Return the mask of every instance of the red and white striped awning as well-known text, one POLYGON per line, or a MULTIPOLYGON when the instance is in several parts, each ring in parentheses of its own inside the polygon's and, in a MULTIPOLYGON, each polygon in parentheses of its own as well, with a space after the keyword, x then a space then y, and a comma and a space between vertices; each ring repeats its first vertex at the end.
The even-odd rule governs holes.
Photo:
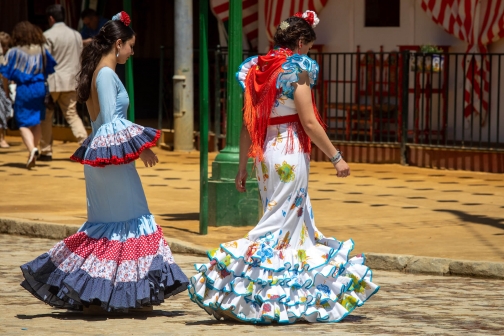
POLYGON ((264 10, 267 30, 267 36, 270 42, 273 42, 273 38, 276 31, 277 27, 281 22, 283 20, 294 15, 295 13, 310 10, 314 11, 319 15, 329 0, 265 0, 265 6, 264 10))
MULTIPOLYGON (((440 25, 449 33, 468 43, 467 54, 478 53, 486 54, 488 50, 488 45, 504 37, 504 0, 487 0, 483 2, 479 0, 422 0, 422 9, 429 14, 434 22, 440 25)), ((464 101, 464 114, 466 118, 473 113, 482 114, 482 125, 485 121, 486 113, 489 108, 488 100, 489 84, 489 72, 490 66, 488 56, 469 55, 463 62, 467 62, 465 78, 466 78, 464 101), (474 95, 470 95, 473 90, 474 95)))
MULTIPOLYGON (((259 8, 258 0, 243 0, 243 31, 252 48, 257 48, 258 44, 258 31, 259 10, 262 10, 265 16, 267 36, 270 42, 273 42, 273 37, 280 22, 298 12, 303 12, 307 10, 312 10, 319 14, 329 0, 265 0, 264 4, 264 8, 259 8)), ((214 14, 220 21, 224 22, 228 20, 229 12, 229 0, 210 0, 210 6, 214 14)))
MULTIPOLYGON (((242 9, 243 32, 251 45, 252 48, 257 48, 258 42, 258 14, 259 6, 257 0, 243 0, 242 9)), ((214 14, 220 21, 224 22, 228 20, 229 16, 229 0, 210 0, 210 6, 214 14)))

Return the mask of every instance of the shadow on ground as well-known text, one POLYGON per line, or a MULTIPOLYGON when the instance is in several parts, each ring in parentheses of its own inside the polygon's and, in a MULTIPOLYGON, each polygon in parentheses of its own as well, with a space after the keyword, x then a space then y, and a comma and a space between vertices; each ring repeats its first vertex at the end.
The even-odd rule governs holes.
POLYGON ((101 321, 109 319, 128 319, 145 320, 154 317, 178 317, 186 315, 186 313, 182 311, 174 311, 154 310, 151 312, 119 313, 104 313, 100 315, 87 315, 80 311, 69 311, 63 312, 57 311, 50 313, 30 315, 20 314, 16 315, 16 318, 23 320, 30 320, 40 318, 48 318, 46 317, 62 320, 72 320, 95 321, 101 321))
POLYGON ((434 211, 438 212, 442 212, 449 213, 456 216, 461 220, 468 223, 479 224, 486 225, 494 227, 498 229, 504 230, 504 218, 495 218, 489 217, 482 215, 472 215, 462 211, 457 210, 443 209, 435 209, 434 211))

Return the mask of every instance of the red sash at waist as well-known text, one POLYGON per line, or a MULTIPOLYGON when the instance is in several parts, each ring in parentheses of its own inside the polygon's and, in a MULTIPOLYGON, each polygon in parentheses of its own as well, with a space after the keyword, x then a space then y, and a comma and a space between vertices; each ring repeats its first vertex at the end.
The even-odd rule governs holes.
POLYGON ((283 124, 287 123, 300 122, 299 115, 297 114, 291 114, 293 115, 289 115, 278 117, 270 118, 268 122, 268 125, 276 125, 283 124))

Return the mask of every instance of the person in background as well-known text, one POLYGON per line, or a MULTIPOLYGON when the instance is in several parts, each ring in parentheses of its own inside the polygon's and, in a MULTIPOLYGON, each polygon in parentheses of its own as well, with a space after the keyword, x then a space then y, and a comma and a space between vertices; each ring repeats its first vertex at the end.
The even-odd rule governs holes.
POLYGON ((96 36, 107 21, 107 20, 99 16, 97 12, 90 8, 88 8, 81 12, 81 18, 84 26, 80 31, 83 41, 83 45, 85 46, 91 43, 92 37, 96 36))
MULTIPOLYGON (((9 93, 8 82, 6 79, 4 83, 4 80, 0 74, 0 148, 10 148, 9 144, 5 141, 5 131, 7 128, 7 117, 9 113, 12 108, 12 103, 9 97, 9 93)), ((4 64, 4 56, 8 51, 10 47, 11 41, 10 35, 4 32, 0 32, 0 64, 4 64)))
POLYGON ((44 47, 46 40, 40 29, 27 21, 22 21, 15 25, 12 34, 13 47, 6 53, 4 63, 0 65, 0 73, 4 78, 4 88, 5 86, 5 80, 11 80, 15 82, 17 86, 16 91, 16 98, 14 103, 15 119, 20 129, 21 136, 24 143, 28 150, 29 155, 26 167, 30 169, 35 166, 35 162, 39 154, 38 147, 41 136, 41 128, 40 123, 45 117, 45 104, 46 90, 45 81, 48 75, 54 73, 54 69, 56 62, 52 56, 44 47))
MULTIPOLYGON (((47 40, 47 48, 56 61, 55 73, 48 77, 49 88, 53 101, 58 104, 62 111, 63 115, 70 126, 73 134, 80 144, 87 138, 87 133, 82 121, 77 112, 76 103, 77 101, 75 89, 77 85, 76 76, 80 67, 79 60, 82 49, 82 40, 80 34, 76 31, 67 26, 64 22, 65 18, 65 12, 61 5, 55 4, 47 7, 46 14, 50 29, 44 32, 45 39, 47 40)), ((45 119, 42 122, 42 136, 40 145, 41 149, 40 161, 52 161, 52 126, 54 110, 47 108, 45 119)))

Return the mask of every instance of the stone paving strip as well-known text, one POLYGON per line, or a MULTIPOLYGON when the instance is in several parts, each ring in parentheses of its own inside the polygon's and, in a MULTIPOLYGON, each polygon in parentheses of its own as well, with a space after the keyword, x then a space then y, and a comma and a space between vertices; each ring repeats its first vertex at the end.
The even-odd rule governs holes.
MULTIPOLYGON (((410 273, 441 275, 448 275, 504 279, 504 263, 496 262, 457 260, 408 255, 365 253, 366 257, 366 265, 372 269, 410 273)), ((24 235, 36 238, 44 238, 63 239, 76 232, 80 226, 70 225, 62 225, 46 223, 22 221, 17 219, 0 218, 0 233, 19 235, 24 235)), ((179 253, 192 254, 200 256, 206 256, 206 249, 202 247, 171 237, 165 237, 174 253, 179 253)))
MULTIPOLYGON (((502 280, 495 280, 461 277, 444 277, 429 275, 418 275, 381 271, 375 271, 373 281, 382 286, 380 291, 364 305, 338 324, 307 324, 258 326, 216 321, 189 300, 187 293, 182 293, 169 300, 149 313, 134 313, 110 316, 106 315, 91 316, 78 312, 55 309, 37 300, 19 286, 22 277, 19 266, 45 252, 58 241, 51 239, 40 239, 0 234, 0 335, 183 335, 265 335, 432 335, 504 335, 502 316, 504 309, 504 288, 502 280)), ((194 274, 193 263, 205 261, 202 257, 178 254, 174 256, 178 264, 187 275, 194 274)))

